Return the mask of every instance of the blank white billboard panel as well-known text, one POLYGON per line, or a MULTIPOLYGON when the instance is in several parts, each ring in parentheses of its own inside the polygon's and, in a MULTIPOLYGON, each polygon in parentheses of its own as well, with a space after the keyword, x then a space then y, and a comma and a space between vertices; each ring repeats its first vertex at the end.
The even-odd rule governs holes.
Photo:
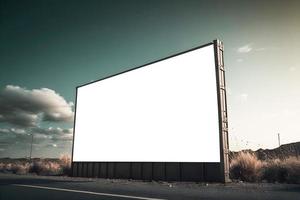
POLYGON ((73 157, 73 161, 84 162, 92 161, 99 162, 220 162, 219 127, 214 45, 207 46, 139 68, 77 88, 76 118, 73 157))

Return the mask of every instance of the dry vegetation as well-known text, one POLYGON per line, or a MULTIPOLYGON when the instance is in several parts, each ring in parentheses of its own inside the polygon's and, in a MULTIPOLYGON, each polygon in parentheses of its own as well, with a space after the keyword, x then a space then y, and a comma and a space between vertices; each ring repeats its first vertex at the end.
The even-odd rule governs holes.
POLYGON ((243 181, 252 182, 266 181, 269 182, 292 183, 300 183, 300 159, 296 157, 289 157, 285 159, 273 159, 261 161, 255 155, 248 152, 239 152, 235 157, 231 159, 230 170, 230 174, 231 178, 243 181))
MULTIPOLYGON (((238 152, 235 156, 231 158, 230 167, 230 173, 231 179, 244 181, 251 182, 259 182, 263 181, 270 182, 291 183, 295 183, 300 184, 300 158, 294 157, 289 157, 285 159, 278 159, 259 160, 255 154, 247 152, 238 152)), ((70 157, 64 155, 59 159, 35 159, 31 160, 25 159, 14 159, 0 160, 0 172, 9 173, 21 174, 25 174, 30 173, 40 175, 70 175, 71 163, 70 157)))
POLYGON ((70 174, 71 162, 70 158, 68 156, 64 155, 65 156, 61 156, 61 158, 57 159, 34 159, 30 161, 31 160, 25 159, 16 159, 2 160, 0 163, 0 172, 9 173, 21 174, 25 174, 30 173, 40 175, 66 175, 70 174))

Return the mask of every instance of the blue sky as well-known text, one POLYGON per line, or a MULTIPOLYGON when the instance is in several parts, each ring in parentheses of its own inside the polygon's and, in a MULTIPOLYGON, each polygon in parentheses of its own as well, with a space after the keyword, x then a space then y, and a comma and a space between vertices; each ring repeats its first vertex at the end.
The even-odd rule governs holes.
POLYGON ((230 149, 235 150, 249 148, 273 148, 277 146, 277 132, 281 135, 282 143, 296 142, 300 140, 299 116, 300 112, 300 96, 299 83, 300 71, 299 61, 300 50, 299 1, 279 1, 275 0, 265 1, 169 1, 131 1, 63 1, 16 1, 0 0, 0 100, 11 107, 0 106, 0 157, 10 156, 23 157, 28 155, 30 139, 27 134, 35 133, 34 156, 53 157, 71 153, 72 113, 76 86, 114 74, 209 42, 216 38, 223 40, 225 47, 225 62, 228 99, 228 107, 230 138, 230 149), (27 111, 17 116, 4 114, 12 111, 16 113, 20 110, 27 111), (20 101, 12 101, 13 96, 20 101), (30 106, 24 107, 29 102, 30 106))

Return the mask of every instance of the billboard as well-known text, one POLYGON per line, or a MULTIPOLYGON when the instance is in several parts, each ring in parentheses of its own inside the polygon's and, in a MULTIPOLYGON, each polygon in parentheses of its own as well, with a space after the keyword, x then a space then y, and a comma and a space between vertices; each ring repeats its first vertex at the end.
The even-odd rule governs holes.
POLYGON ((151 162, 220 162, 217 90, 215 65, 214 46, 212 44, 205 47, 198 49, 111 77, 78 88, 77 99, 74 150, 73 161, 90 161, 151 162))

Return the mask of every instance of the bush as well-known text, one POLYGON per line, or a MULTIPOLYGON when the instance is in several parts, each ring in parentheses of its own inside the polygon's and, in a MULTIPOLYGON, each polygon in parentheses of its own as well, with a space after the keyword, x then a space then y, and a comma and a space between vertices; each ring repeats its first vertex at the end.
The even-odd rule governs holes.
POLYGON ((263 177, 261 177, 269 182, 278 182, 285 183, 283 182, 290 183, 300 183, 300 159, 299 159, 295 157, 289 157, 289 158, 282 160, 277 159, 271 160, 268 161, 264 167, 263 172, 263 177))
POLYGON ((287 169, 284 167, 282 161, 278 159, 273 159, 275 160, 268 160, 265 165, 263 169, 263 174, 262 179, 266 180, 269 182, 284 182, 286 178, 287 174, 287 169))
POLYGON ((60 160, 60 164, 62 169, 62 174, 66 175, 70 175, 71 173, 71 158, 67 155, 62 155, 59 160, 60 160))
POLYGON ((25 163, 17 162, 15 163, 0 163, 0 172, 9 173, 21 174, 25 174, 28 173, 30 166, 30 164, 29 163, 25 163))
POLYGON ((230 179, 236 179, 244 181, 253 182, 258 181, 265 180, 269 182, 292 183, 300 184, 300 159, 296 157, 289 157, 285 159, 272 159, 264 161, 259 160, 256 156, 248 152, 240 152, 235 156, 231 159, 230 168, 230 179))
POLYGON ((40 159, 36 158, 30 161, 31 160, 23 159, 25 160, 19 159, 12 159, 4 160, 6 161, 0 163, 0 172, 9 173, 21 174, 34 173, 38 175, 69 175, 71 171, 71 160, 69 156, 65 155, 64 155, 59 159, 40 159))
POLYGON ((13 164, 12 169, 13 173, 20 174, 24 174, 28 173, 30 166, 30 164, 28 163, 15 163, 17 164, 13 164))
POLYGON ((287 169, 288 172, 286 180, 289 183, 295 183, 300 184, 300 159, 299 159, 295 157, 291 157, 285 160, 285 165, 287 169))
POLYGON ((29 168, 29 173, 35 173, 39 175, 55 175, 60 174, 61 168, 61 167, 58 163, 49 161, 42 160, 40 161, 34 161, 31 165, 30 170, 29 168))
POLYGON ((240 152, 236 157, 231 160, 230 167, 230 175, 232 179, 238 179, 244 181, 254 182, 260 180, 262 171, 263 163, 262 161, 258 160, 256 156, 247 152, 240 152))

